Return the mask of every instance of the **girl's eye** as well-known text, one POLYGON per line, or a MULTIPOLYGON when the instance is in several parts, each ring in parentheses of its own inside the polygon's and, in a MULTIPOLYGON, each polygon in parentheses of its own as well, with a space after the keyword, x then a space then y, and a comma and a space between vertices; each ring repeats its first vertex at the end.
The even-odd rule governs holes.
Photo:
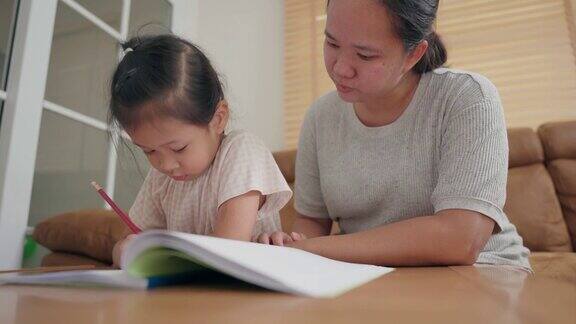
POLYGON ((374 56, 369 56, 358 53, 359 54, 357 54, 359 58, 365 61, 368 61, 374 58, 374 56))
POLYGON ((187 147, 188 145, 185 146, 179 149, 174 150, 174 152, 180 152, 184 151, 187 147))
POLYGON ((145 155, 149 155, 155 152, 155 150, 148 151, 144 151, 143 149, 143 151, 145 155))

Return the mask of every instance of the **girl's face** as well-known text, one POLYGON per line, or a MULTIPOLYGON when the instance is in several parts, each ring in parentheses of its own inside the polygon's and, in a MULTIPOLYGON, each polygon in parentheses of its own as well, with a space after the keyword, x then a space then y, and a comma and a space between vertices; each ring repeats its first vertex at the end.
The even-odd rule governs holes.
POLYGON ((406 72, 410 70, 415 63, 412 58, 404 49, 401 39, 396 35, 387 10, 384 6, 373 0, 331 0, 327 10, 327 18, 325 34, 324 53, 325 66, 329 75, 335 84, 339 95, 346 102, 364 102, 373 98, 384 97, 399 84, 406 72))
POLYGON ((210 123, 205 126, 194 125, 171 117, 153 117, 142 122, 128 133, 134 144, 141 148, 154 168, 175 180, 180 181, 192 180, 200 175, 209 168, 217 153, 227 121, 228 111, 226 106, 220 105, 210 123))

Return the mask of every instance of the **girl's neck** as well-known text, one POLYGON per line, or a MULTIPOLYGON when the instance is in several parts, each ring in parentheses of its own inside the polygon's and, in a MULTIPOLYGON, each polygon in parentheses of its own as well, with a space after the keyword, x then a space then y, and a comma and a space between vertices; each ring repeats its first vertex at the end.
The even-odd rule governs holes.
POLYGON ((354 110, 359 120, 367 127, 375 127, 384 126, 392 123, 400 117, 409 105, 416 91, 421 75, 411 72, 406 74, 399 84, 388 94, 382 97, 376 97, 365 102, 354 104, 354 110))

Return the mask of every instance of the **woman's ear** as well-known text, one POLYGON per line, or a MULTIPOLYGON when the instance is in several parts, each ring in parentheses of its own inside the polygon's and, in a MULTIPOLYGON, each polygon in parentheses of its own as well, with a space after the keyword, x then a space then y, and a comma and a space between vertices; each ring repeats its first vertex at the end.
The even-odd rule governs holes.
POLYGON ((404 68, 404 72, 410 71, 420 60, 425 54, 428 50, 429 44, 427 40, 424 40, 418 44, 408 55, 405 62, 404 68))
POLYGON ((226 100, 221 100, 218 105, 212 119, 209 124, 210 128, 214 130, 218 134, 223 133, 225 129, 228 122, 229 114, 229 109, 228 104, 226 100))

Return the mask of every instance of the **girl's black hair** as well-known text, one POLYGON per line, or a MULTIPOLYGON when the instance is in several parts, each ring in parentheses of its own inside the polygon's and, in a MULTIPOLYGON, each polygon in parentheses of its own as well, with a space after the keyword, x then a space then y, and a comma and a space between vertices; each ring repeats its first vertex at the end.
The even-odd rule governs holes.
POLYGON ((402 40, 405 51, 412 51, 421 41, 426 40, 429 44, 427 51, 416 65, 411 69, 417 73, 422 74, 443 66, 447 60, 447 51, 443 42, 439 36, 434 30, 434 23, 436 19, 439 2, 439 0, 374 0, 386 7, 390 16, 397 35, 402 40))
POLYGON ((205 125, 209 123, 213 116, 220 101, 224 99, 223 87, 218 75, 207 58, 197 46, 176 36, 164 35, 135 37, 122 44, 125 55, 113 74, 110 91, 111 95, 110 99, 109 122, 111 126, 116 122, 124 129, 128 130, 132 129, 144 118, 148 118, 152 116, 171 117, 196 125, 205 125))

